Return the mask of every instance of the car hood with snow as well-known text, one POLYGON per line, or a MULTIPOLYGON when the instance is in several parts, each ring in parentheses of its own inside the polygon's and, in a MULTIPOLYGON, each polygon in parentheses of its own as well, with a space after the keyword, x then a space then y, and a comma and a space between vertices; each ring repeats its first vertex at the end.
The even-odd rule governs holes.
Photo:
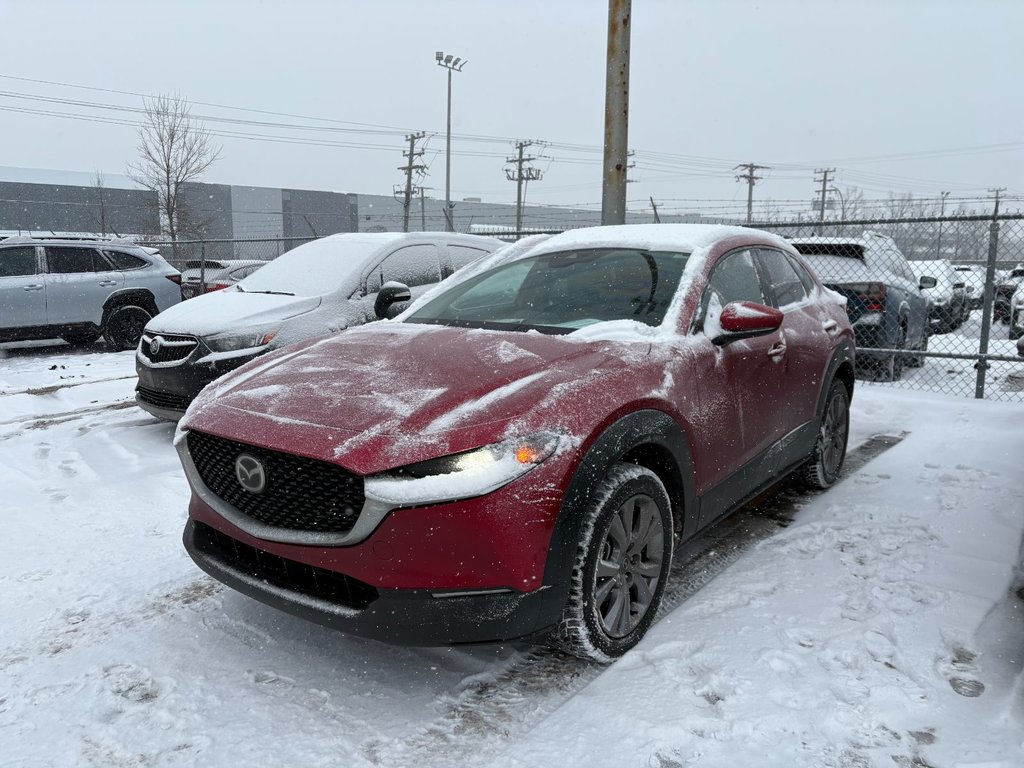
POLYGON ((319 296, 306 297, 265 293, 253 293, 234 290, 199 296, 189 301, 176 305, 161 313, 147 324, 147 331, 154 333, 193 335, 201 337, 283 321, 316 309, 322 303, 319 296))
POLYGON ((593 399, 593 417, 602 417, 602 388, 594 385, 614 372, 627 369, 632 354, 646 355, 651 345, 529 333, 465 329, 390 322, 349 330, 344 334, 289 347, 237 370, 205 390, 191 407, 182 425, 187 431, 194 422, 226 438, 260 442, 274 432, 301 430, 318 435, 306 444, 309 457, 337 461, 359 473, 376 472, 447 453, 469 450, 511 434, 558 426, 574 430, 575 424, 558 424, 559 401, 565 397, 593 399), (590 372, 582 380, 579 370, 590 372))

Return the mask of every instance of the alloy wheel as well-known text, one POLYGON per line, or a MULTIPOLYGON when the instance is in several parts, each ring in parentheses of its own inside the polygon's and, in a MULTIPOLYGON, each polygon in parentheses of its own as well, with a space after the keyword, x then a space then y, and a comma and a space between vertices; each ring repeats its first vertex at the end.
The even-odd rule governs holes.
POLYGON ((648 495, 638 494, 627 499, 613 514, 602 544, 595 574, 594 602, 602 629, 609 637, 622 638, 634 630, 650 609, 661 575, 665 533, 657 504, 648 495))

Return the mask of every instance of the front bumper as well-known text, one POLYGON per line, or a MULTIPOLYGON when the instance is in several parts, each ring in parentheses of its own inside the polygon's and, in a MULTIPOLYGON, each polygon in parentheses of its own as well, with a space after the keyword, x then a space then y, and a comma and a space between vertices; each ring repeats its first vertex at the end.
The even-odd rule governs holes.
POLYGON ((503 641, 546 633, 559 620, 567 592, 567 573, 545 578, 554 527, 561 512, 563 482, 571 474, 572 452, 554 455, 524 476, 486 495, 431 505, 370 510, 364 506, 350 536, 341 544, 302 529, 278 528, 269 533, 238 508, 223 509, 227 502, 212 492, 185 464, 193 490, 184 540, 188 552, 203 571, 249 596, 293 614, 347 632, 398 644, 433 645, 503 641))
POLYGON ((136 368, 138 379, 135 392, 136 402, 140 407, 158 418, 176 421, 181 418, 192 401, 203 388, 218 378, 259 356, 263 351, 228 358, 202 362, 202 356, 209 352, 198 350, 185 359, 170 365, 152 365, 136 352, 136 368))
POLYGON ((554 625, 548 590, 540 589, 524 593, 509 589, 479 590, 376 589, 357 580, 276 556, 241 543, 201 523, 189 519, 183 535, 183 544, 195 563, 208 574, 236 590, 282 611, 351 634, 398 645, 433 646, 528 639, 548 633, 554 625))

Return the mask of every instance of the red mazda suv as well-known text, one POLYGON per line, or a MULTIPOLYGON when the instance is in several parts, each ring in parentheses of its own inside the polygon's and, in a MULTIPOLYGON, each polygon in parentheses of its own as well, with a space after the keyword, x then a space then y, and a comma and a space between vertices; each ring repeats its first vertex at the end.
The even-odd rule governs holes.
MULTIPOLYGON (((841 296, 825 289, 790 244, 763 231, 723 226, 655 225, 581 229, 499 252, 421 298, 399 317, 288 347, 246 365, 204 390, 180 423, 176 442, 192 491, 183 544, 200 568, 238 591, 299 616, 352 633, 398 644, 433 645, 547 638, 576 655, 607 662, 634 647, 653 622, 677 546, 795 470, 818 489, 836 482, 845 456, 854 373, 854 339, 841 296)), ((382 285, 377 307, 408 296, 402 285, 382 285)))

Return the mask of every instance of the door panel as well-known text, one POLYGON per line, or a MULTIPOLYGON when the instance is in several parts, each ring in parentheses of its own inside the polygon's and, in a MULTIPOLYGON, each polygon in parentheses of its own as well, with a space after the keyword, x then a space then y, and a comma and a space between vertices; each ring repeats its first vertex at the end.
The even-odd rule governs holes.
POLYGON ((38 273, 38 264, 36 248, 30 245, 0 249, 0 328, 23 328, 43 326, 47 324, 46 296, 44 277, 38 273))
POLYGON ((48 323, 52 325, 87 322, 99 325, 102 319, 102 308, 108 296, 123 286, 124 278, 121 272, 113 269, 96 249, 85 247, 47 246, 45 250, 47 266, 46 283, 48 306, 48 323))

